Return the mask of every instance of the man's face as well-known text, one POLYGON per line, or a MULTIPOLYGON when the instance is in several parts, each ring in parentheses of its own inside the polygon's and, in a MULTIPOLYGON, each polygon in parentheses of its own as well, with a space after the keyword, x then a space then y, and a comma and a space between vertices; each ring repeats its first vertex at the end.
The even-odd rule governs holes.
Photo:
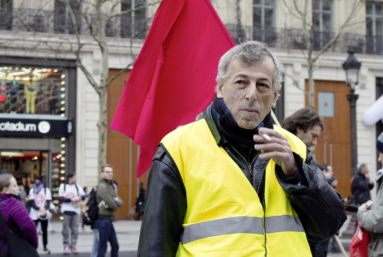
POLYGON ((112 181, 113 175, 113 169, 110 167, 105 167, 103 172, 101 173, 102 177, 103 178, 110 181, 111 179, 112 181))
POLYGON ((222 99, 239 127, 250 130, 255 128, 260 123, 264 120, 265 117, 276 104, 278 92, 273 92, 273 79, 275 67, 271 58, 267 57, 264 61, 259 61, 252 64, 248 64, 238 59, 233 59, 230 63, 230 73, 227 80, 224 85, 218 85, 217 97, 222 99))
POLYGON ((75 174, 71 179, 70 177, 68 183, 69 181, 69 184, 77 183, 76 182, 77 179, 75 174))
POLYGON ((368 170, 367 166, 363 166, 365 167, 361 168, 361 173, 364 175, 368 174, 369 171, 368 170))
POLYGON ((379 155, 378 160, 381 164, 383 169, 383 153, 379 151, 379 155))
POLYGON ((313 145, 317 145, 317 139, 320 135, 321 131, 321 127, 318 125, 314 125, 313 127, 304 132, 304 130, 299 127, 297 127, 297 132, 296 136, 301 139, 301 140, 307 147, 311 147, 313 145))

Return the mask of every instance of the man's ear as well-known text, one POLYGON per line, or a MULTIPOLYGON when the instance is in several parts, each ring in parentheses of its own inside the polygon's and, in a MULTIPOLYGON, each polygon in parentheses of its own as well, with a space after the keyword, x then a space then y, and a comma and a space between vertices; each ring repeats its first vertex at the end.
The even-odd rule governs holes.
POLYGON ((223 98, 223 90, 222 92, 224 85, 222 84, 217 84, 216 89, 217 94, 217 98, 223 98))
POLYGON ((274 95, 273 98, 274 96, 272 103, 272 108, 275 108, 276 107, 276 103, 278 98, 278 92, 280 91, 276 91, 275 93, 274 91, 274 95))
POLYGON ((296 129, 297 131, 296 130, 297 133, 295 134, 300 134, 298 133, 303 132, 303 128, 302 130, 298 125, 296 129))

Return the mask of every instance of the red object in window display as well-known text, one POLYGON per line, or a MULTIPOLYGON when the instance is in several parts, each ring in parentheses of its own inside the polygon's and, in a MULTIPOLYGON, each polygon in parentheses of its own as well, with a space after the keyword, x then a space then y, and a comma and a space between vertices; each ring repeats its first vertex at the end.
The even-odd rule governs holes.
POLYGON ((0 102, 2 102, 6 99, 8 98, 7 92, 9 88, 8 86, 4 85, 0 85, 0 102))

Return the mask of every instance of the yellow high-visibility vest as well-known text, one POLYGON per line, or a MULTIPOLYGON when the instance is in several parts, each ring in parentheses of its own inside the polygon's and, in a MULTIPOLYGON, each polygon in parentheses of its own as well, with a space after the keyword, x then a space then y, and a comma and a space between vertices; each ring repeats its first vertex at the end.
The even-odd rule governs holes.
MULTIPOLYGON (((161 141, 174 161, 180 173, 186 190, 187 208, 183 226, 184 230, 178 247, 177 256, 237 257, 242 256, 311 256, 310 250, 304 229, 298 217, 284 191, 278 182, 275 173, 275 164, 271 159, 266 167, 265 188, 264 197, 266 209, 264 209, 255 190, 239 167, 223 148, 218 146, 205 120, 203 119, 180 128, 170 133, 161 141)), ((273 128, 286 137, 291 145, 292 151, 298 154, 305 160, 306 156, 306 147, 297 137, 277 126, 273 128)))

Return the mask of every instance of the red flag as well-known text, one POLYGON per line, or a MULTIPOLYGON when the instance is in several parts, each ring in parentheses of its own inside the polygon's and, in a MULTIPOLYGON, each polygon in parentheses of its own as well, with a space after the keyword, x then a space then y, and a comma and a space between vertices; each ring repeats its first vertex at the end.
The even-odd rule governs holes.
POLYGON ((113 120, 111 128, 120 132, 133 139, 136 144, 140 145, 140 154, 137 173, 137 177, 143 174, 150 166, 158 144, 165 135, 180 126, 194 121, 197 115, 202 112, 213 99, 215 95, 214 90, 219 58, 235 44, 215 11, 209 0, 163 0, 156 14, 145 42, 129 76, 113 120))

